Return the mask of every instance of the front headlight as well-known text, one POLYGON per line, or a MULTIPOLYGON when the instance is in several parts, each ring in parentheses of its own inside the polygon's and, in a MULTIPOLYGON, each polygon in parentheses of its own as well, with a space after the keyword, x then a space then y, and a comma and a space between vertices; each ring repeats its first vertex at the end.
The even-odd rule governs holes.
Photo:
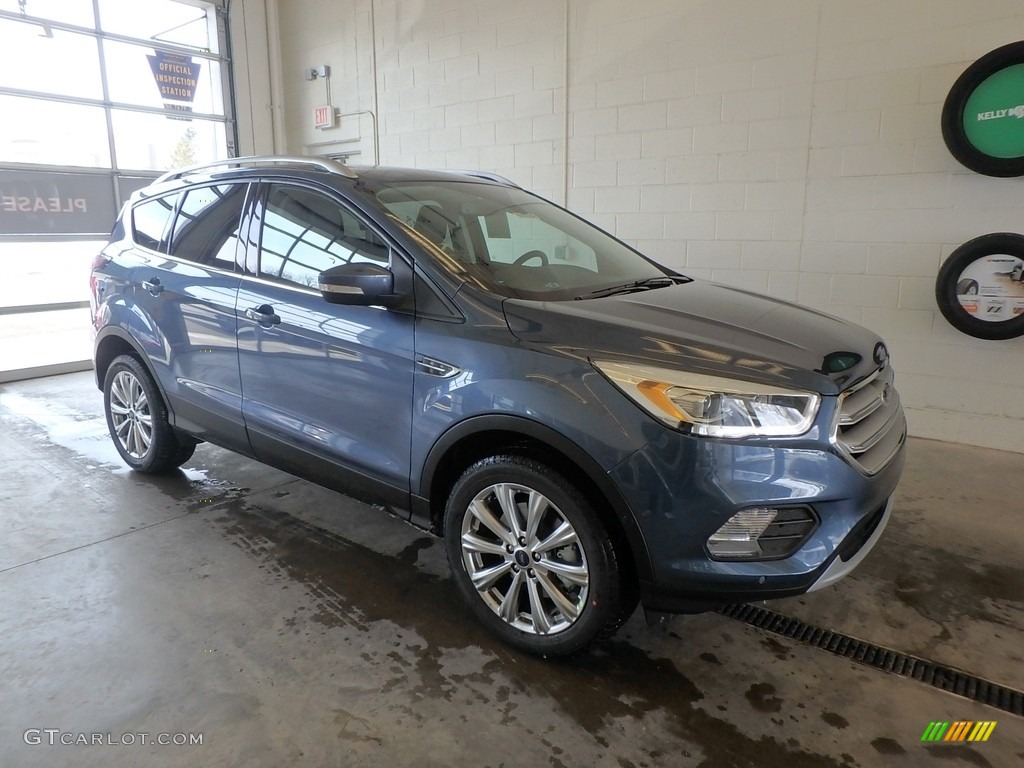
POLYGON ((692 374, 649 366, 600 361, 593 361, 594 365, 628 396, 652 415, 672 428, 702 436, 734 438, 750 436, 797 436, 809 430, 818 412, 821 398, 818 394, 698 374, 692 374))

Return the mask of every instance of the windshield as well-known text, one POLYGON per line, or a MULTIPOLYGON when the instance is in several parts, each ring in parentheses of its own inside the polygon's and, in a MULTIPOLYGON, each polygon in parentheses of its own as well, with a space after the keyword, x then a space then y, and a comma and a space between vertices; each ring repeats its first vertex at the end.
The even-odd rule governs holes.
POLYGON ((377 200, 436 256, 444 267, 489 291, 506 297, 546 300, 566 300, 607 295, 608 290, 653 280, 647 287, 659 287, 672 272, 648 260, 608 234, 547 201, 522 190, 488 183, 430 181, 387 184, 377 189, 377 200))

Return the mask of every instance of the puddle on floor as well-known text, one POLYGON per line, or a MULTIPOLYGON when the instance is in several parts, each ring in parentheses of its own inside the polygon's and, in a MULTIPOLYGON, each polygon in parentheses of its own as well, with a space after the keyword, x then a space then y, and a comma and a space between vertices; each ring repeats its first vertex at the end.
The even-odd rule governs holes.
MULTIPOLYGON (((705 768, 741 765, 830 768, 844 765, 828 756, 802 751, 797 740, 747 736, 735 725, 703 708, 704 693, 669 659, 654 657, 623 638, 602 643, 586 654, 569 660, 547 661, 520 654, 492 639, 463 607, 452 581, 427 574, 415 567, 415 558, 425 545, 423 537, 414 538, 399 557, 385 555, 278 511, 234 499, 221 502, 212 521, 230 542, 248 554, 283 590, 301 584, 315 604, 282 620, 281 633, 330 632, 347 650, 338 649, 339 658, 356 659, 386 674, 378 695, 420 702, 415 709, 403 709, 404 715, 424 722, 446 705, 486 707, 505 724, 533 732, 537 708, 552 707, 600 745, 617 753, 638 750, 640 759, 658 764, 685 745, 693 745, 692 755, 703 754, 705 768), (372 638, 383 635, 393 640, 383 645, 372 638), (645 743, 644 736, 656 731, 659 735, 645 743)), ((782 706, 772 686, 758 683, 751 689, 766 712, 777 713, 782 706)), ((550 747, 553 760, 568 746, 551 733, 538 733, 550 747)))

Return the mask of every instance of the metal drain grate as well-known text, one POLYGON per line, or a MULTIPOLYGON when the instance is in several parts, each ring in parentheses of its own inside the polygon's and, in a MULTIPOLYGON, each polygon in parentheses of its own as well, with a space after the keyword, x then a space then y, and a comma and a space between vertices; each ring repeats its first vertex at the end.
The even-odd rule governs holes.
POLYGON ((839 633, 812 626, 766 609, 744 604, 724 606, 719 613, 765 631, 790 638, 813 646, 850 660, 893 674, 914 679, 926 684, 1005 711, 1018 716, 1024 716, 1024 692, 995 683, 964 672, 839 633))

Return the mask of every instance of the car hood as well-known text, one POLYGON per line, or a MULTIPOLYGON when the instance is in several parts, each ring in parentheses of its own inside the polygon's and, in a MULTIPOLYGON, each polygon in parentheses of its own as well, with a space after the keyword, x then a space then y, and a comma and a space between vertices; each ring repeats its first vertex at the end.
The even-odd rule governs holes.
POLYGON ((547 345, 595 360, 639 362, 673 369, 811 390, 826 395, 835 394, 876 369, 888 354, 879 337, 860 326, 780 300, 703 281, 693 281, 680 285, 589 300, 548 302, 508 299, 502 304, 510 330, 520 341, 547 345))

